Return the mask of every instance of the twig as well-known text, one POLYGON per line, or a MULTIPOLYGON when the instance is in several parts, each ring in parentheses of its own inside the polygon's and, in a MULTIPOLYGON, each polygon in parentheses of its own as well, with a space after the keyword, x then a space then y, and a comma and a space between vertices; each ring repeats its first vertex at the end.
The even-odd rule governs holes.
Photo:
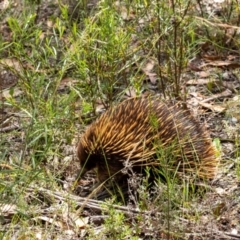
MULTIPOLYGON (((92 199, 88 199, 70 194, 71 193, 67 193, 61 192, 51 191, 47 189, 43 188, 38 188, 37 191, 42 192, 40 193, 46 194, 59 200, 67 202, 70 200, 74 201, 80 206, 85 206, 92 209, 99 210, 101 211, 103 208, 102 206, 103 204, 108 207, 113 207, 117 210, 124 212, 126 215, 130 215, 142 213, 149 215, 156 215, 149 211, 143 211, 136 209, 131 208, 131 209, 128 207, 115 205, 113 204, 109 204, 105 202, 97 200, 92 199)), ((36 191, 36 189, 28 188, 28 190, 32 192, 35 191, 36 191)))
POLYGON ((0 132, 3 133, 12 132, 10 131, 16 130, 20 130, 20 127, 18 126, 7 126, 9 127, 0 128, 0 132))

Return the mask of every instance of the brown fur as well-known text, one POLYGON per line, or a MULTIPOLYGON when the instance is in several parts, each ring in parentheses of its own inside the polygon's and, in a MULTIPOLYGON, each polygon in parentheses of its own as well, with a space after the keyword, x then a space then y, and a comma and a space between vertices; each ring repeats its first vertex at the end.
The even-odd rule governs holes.
POLYGON ((184 110, 180 107, 169 103, 165 103, 156 99, 136 98, 132 98, 121 103, 117 106, 108 110, 104 113, 93 123, 89 126, 79 142, 77 152, 81 167, 80 178, 89 170, 96 168, 100 183, 112 176, 119 178, 123 176, 122 170, 124 167, 124 163, 128 165, 131 164, 134 169, 145 166, 166 167, 174 172, 176 171, 181 174, 193 176, 194 175, 200 178, 209 179, 213 178, 216 173, 219 160, 216 156, 215 149, 208 134, 204 129, 193 117, 188 110, 184 110))

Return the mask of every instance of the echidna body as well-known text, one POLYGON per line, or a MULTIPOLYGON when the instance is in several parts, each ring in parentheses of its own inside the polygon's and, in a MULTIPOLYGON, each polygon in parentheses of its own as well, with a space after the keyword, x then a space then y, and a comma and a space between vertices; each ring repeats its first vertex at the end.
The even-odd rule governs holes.
POLYGON ((81 176, 91 169, 96 168, 100 183, 113 176, 119 178, 123 175, 122 170, 125 165, 130 165, 135 169, 141 168, 145 166, 161 168, 167 168, 172 171, 184 174, 195 175, 200 178, 212 179, 215 176, 218 163, 218 159, 210 138, 208 134, 192 116, 188 110, 184 110, 179 106, 154 99, 140 98, 131 98, 108 110, 104 113, 93 123, 89 126, 79 142, 77 152, 81 167, 81 176))

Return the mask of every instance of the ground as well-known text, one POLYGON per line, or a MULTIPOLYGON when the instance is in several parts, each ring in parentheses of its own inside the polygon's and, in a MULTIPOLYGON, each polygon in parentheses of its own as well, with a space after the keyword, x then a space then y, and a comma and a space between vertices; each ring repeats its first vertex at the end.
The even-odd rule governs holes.
MULTIPOLYGON (((181 239, 240 239, 239 136, 240 107, 239 90, 239 1, 172 1, 168 3, 141 1, 132 2, 124 1, 61 1, 6 1, 0 1, 1 22, 0 51, 0 177, 1 181, 0 214, 0 235, 2 239, 181 239), (118 204, 113 200, 102 201, 81 197, 73 191, 74 180, 80 167, 76 154, 77 142, 88 125, 107 108, 128 97, 141 96, 152 95, 169 100, 185 103, 197 120, 206 127, 218 149, 221 160, 216 178, 210 182, 199 182, 197 191, 190 192, 186 185, 158 183, 154 199, 144 186, 137 186, 141 201, 137 202, 132 192, 132 203, 118 204)), ((90 185, 96 180, 94 173, 90 173, 81 182, 81 189, 88 191, 90 185)))

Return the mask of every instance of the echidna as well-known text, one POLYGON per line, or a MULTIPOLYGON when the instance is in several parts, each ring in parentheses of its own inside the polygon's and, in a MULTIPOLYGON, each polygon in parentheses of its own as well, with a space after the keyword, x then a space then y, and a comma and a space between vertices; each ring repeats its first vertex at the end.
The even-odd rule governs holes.
POLYGON ((166 167, 170 170, 176 172, 186 175, 195 175, 200 178, 212 179, 216 173, 218 162, 216 155, 215 149, 208 134, 204 129, 194 118, 188 110, 185 110, 178 105, 170 103, 163 102, 154 98, 131 98, 108 110, 99 117, 95 122, 91 124, 83 135, 78 145, 77 154, 80 161, 81 169, 80 178, 89 170, 96 168, 99 181, 101 183, 111 177, 119 179, 123 176, 122 170, 126 164, 131 166, 137 170, 146 166, 161 168, 166 167))

